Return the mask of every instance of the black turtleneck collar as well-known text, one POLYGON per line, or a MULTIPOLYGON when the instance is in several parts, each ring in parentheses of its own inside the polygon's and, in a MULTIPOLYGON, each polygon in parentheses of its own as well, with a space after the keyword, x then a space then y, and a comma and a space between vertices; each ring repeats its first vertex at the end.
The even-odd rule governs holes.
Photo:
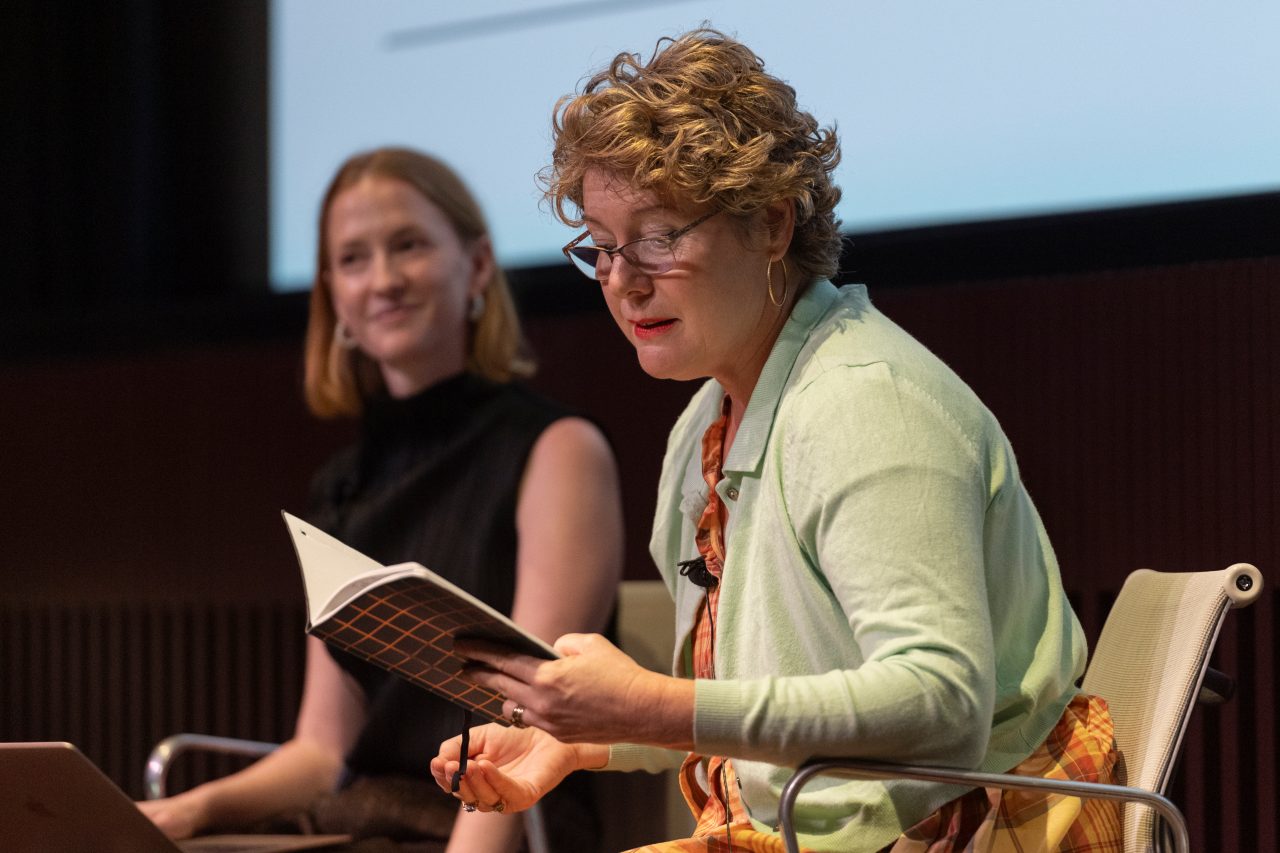
POLYGON ((363 421, 363 430, 366 440, 380 441, 393 438, 403 430, 409 429, 420 435, 425 430, 447 432, 457 427, 459 421, 475 416, 476 410, 483 402, 493 397, 500 388, 498 384, 472 373, 464 372, 449 377, 405 398, 395 398, 384 393, 368 401, 363 421))

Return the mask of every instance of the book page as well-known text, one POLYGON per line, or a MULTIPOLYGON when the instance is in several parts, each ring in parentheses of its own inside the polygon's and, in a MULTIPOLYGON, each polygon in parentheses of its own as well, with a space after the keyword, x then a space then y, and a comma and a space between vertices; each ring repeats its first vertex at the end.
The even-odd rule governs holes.
MULTIPOLYGON (((324 614, 342 603, 337 600, 346 587, 358 579, 367 579, 369 584, 387 574, 387 569, 381 564, 288 512, 282 512, 302 570, 308 617, 308 628, 324 619, 324 614)), ((340 596, 349 599, 352 595, 340 596)))

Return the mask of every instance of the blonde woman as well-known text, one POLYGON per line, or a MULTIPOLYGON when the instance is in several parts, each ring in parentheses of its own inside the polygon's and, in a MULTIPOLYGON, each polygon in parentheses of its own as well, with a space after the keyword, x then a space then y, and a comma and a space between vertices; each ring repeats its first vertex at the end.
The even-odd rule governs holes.
MULTIPOLYGON (((310 521, 385 564, 417 560, 504 612, 549 643, 568 631, 602 631, 610 612, 621 567, 622 529, 619 493, 613 455, 597 427, 527 389, 517 380, 532 373, 511 297, 478 206, 459 178, 438 159, 405 149, 380 149, 353 157, 338 170, 321 204, 317 266, 306 345, 306 396, 313 411, 321 417, 356 417, 362 423, 359 442, 330 461, 314 480, 310 521)), ((141 807, 167 833, 181 839, 212 827, 247 826, 278 817, 321 832, 351 832, 360 839, 382 837, 414 849, 467 851, 511 851, 521 844, 520 817, 464 810, 430 783, 428 767, 440 741, 459 727, 462 712, 413 685, 311 638, 303 699, 293 739, 245 771, 141 807)), ((594 834, 595 818, 585 788, 577 788, 549 810, 558 849, 579 851, 594 834)))

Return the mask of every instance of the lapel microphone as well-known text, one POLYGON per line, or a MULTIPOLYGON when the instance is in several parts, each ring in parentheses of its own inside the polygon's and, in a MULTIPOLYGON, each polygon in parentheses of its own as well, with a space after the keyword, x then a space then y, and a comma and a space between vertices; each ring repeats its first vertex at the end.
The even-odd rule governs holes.
POLYGON ((681 575, 688 578, 693 584, 708 590, 718 587, 719 579, 707 568, 705 558, 700 556, 696 558, 678 563, 681 575))

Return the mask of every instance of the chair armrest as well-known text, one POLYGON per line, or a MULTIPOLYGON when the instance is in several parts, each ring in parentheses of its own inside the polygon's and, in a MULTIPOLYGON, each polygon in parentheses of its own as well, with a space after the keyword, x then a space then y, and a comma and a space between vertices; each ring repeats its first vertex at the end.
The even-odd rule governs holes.
POLYGON ((881 780, 900 779, 963 785, 967 787, 990 787, 1064 794, 1069 796, 1137 802, 1147 805, 1164 817, 1172 831, 1175 852, 1189 853, 1189 839, 1185 820, 1176 806, 1164 796, 1142 789, 1115 785, 1067 780, 1055 780, 1024 776, 890 764, 850 759, 813 759, 800 767, 783 788, 779 806, 780 827, 788 853, 800 853, 794 825, 794 806, 800 791, 811 777, 822 774, 835 775, 848 778, 881 780))
POLYGON ((167 779, 171 764, 179 755, 189 751, 199 751, 252 757, 265 755, 275 750, 279 744, 251 740, 189 733, 180 733, 168 737, 158 742, 149 755, 144 772, 144 789, 146 800, 165 798, 167 779))
POLYGON ((1223 704, 1231 699, 1235 695, 1235 680, 1225 673, 1210 667, 1206 668, 1202 684, 1197 699, 1197 703, 1205 705, 1216 705, 1223 704))

